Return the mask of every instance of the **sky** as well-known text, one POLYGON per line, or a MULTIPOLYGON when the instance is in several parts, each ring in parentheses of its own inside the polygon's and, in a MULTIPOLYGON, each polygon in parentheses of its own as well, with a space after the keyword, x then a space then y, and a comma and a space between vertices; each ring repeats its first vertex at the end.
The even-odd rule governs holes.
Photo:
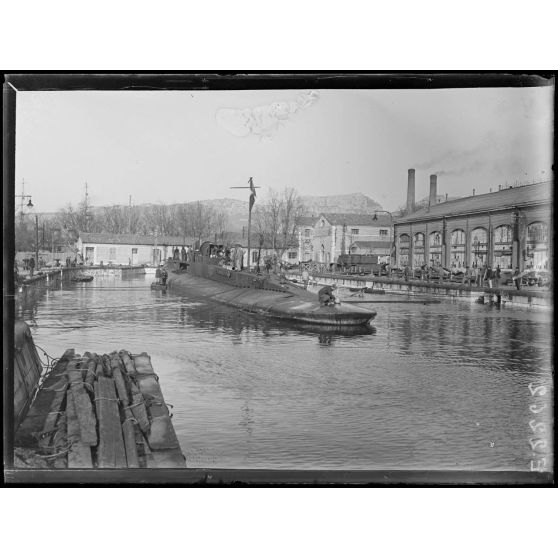
POLYGON ((252 175, 261 200, 267 190, 294 186, 300 195, 366 194, 391 212, 406 202, 407 169, 416 168, 416 200, 428 196, 430 174, 438 173, 438 193, 453 197, 484 193, 502 184, 551 178, 553 119, 553 87, 531 88, 481 88, 418 90, 324 90, 212 91, 80 91, 18 92, 16 114, 16 194, 21 194, 23 180, 26 194, 31 194, 36 212, 51 212, 83 200, 87 181, 90 205, 129 204, 154 203, 173 203, 222 198, 248 199, 248 192, 229 187, 246 185, 252 175))

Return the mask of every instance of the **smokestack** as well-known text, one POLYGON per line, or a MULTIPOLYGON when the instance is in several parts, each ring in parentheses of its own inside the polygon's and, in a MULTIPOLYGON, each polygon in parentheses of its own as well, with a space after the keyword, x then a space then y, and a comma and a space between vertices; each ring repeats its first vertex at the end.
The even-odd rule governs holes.
POLYGON ((437 175, 433 174, 434 175, 430 175, 430 188, 429 205, 435 205, 437 201, 437 175))
POLYGON ((408 180, 407 203, 407 212, 410 213, 414 212, 415 206, 415 169, 408 169, 408 180))

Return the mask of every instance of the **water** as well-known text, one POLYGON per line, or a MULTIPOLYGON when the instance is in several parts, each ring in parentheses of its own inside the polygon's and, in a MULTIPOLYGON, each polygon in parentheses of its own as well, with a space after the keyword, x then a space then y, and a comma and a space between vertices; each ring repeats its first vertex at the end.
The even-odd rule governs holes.
POLYGON ((101 353, 121 349, 150 354, 166 400, 173 405, 173 422, 189 467, 332 469, 379 469, 552 470, 552 434, 551 312, 512 309, 448 302, 427 305, 402 303, 375 304, 378 314, 373 327, 345 332, 290 326, 283 322, 260 318, 203 300, 149 290, 153 276, 136 275, 127 278, 97 277, 92 283, 70 284, 40 293, 16 307, 16 313, 30 324, 36 344, 57 358, 68 348, 101 353))

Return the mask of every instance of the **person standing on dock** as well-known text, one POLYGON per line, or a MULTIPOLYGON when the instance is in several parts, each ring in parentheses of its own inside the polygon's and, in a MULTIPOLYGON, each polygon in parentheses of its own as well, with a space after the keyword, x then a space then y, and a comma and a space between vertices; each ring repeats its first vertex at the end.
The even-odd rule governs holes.
POLYGON ((35 265, 35 261, 33 257, 31 257, 28 264, 30 272, 30 277, 34 277, 33 276, 35 265))
POLYGON ((498 266, 494 269, 492 274, 493 278, 494 287, 499 289, 501 274, 501 270, 499 265, 496 265, 498 266))
POLYGON ((486 263, 485 263, 481 269, 480 282, 479 286, 484 286, 485 282, 489 278, 487 277, 488 267, 486 263))
POLYGON ((488 287, 491 288, 492 288, 493 284, 493 272, 492 268, 487 266, 486 271, 485 279, 488 283, 488 287))
POLYGON ((517 290, 521 290, 521 275, 518 267, 516 267, 512 278, 517 290))
POLYGON ((462 284, 465 285, 469 284, 470 286, 470 270, 469 266, 466 266, 466 268, 462 278, 462 284))

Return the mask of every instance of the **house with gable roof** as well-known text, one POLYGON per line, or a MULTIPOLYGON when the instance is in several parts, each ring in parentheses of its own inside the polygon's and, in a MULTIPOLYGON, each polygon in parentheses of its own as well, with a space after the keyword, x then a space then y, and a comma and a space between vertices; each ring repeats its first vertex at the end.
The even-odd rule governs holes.
POLYGON ((304 218, 305 222, 299 224, 299 243, 300 261, 312 260, 316 262, 330 264, 336 262, 339 255, 352 253, 377 255, 381 257, 389 257, 393 238, 393 227, 391 215, 378 212, 373 214, 323 213, 317 218, 304 218))

